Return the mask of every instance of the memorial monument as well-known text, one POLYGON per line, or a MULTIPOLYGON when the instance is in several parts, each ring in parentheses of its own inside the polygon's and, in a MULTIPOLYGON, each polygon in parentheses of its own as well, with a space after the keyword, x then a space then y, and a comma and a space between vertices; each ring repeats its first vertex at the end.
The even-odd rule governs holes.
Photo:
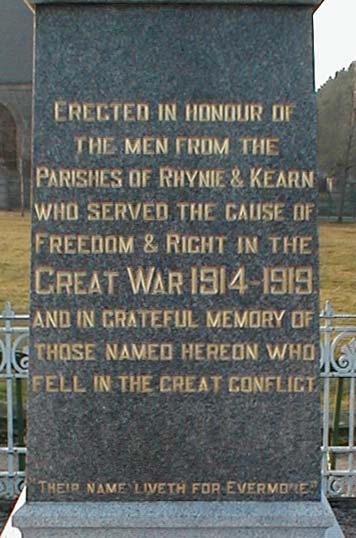
POLYGON ((36 20, 35 53, 31 321, 31 355, 27 483, 27 503, 14 520, 26 538, 68 537, 177 538, 235 537, 322 538, 335 522, 320 489, 320 437, 316 121, 313 66, 312 17, 319 0, 254 0, 158 2, 103 0, 32 0, 36 20))

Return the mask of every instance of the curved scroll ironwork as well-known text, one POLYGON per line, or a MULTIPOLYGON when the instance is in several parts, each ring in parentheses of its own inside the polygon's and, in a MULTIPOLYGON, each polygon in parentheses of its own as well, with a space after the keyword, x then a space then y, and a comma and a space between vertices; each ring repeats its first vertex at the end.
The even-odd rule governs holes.
POLYGON ((19 374, 27 375, 28 372, 29 360, 28 335, 27 333, 22 334, 14 341, 12 349, 12 365, 15 371, 19 374), (20 349, 20 344, 24 342, 28 344, 20 349))

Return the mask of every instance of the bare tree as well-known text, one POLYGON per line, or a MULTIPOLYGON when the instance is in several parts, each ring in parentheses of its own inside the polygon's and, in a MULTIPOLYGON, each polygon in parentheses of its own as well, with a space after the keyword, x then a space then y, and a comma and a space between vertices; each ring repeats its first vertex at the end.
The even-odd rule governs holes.
POLYGON ((345 200, 347 190, 347 186, 350 180, 351 171, 355 163, 353 161, 352 156, 352 152, 354 141, 355 136, 356 114, 356 81, 354 81, 353 102, 350 124, 349 132, 347 141, 346 154, 345 165, 341 176, 340 191, 340 198, 338 214, 338 222, 343 222, 343 216, 344 212, 345 200))

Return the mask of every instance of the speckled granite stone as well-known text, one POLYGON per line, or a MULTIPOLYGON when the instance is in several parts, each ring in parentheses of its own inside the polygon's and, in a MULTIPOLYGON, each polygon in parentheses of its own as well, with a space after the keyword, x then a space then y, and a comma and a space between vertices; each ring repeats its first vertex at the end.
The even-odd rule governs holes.
MULTIPOLYGON (((266 538, 323 538, 334 525, 332 538, 341 537, 329 508, 320 498, 318 315, 318 270, 315 186, 277 188, 251 181, 252 168, 308 171, 316 167, 316 130, 313 80, 312 11, 320 2, 240 2, 229 5, 146 5, 111 3, 36 3, 36 28, 34 164, 35 170, 31 314, 32 318, 28 450, 28 502, 13 519, 26 538, 266 538), (66 104, 116 102, 142 103, 151 110, 146 122, 122 122, 110 119, 92 123, 65 117, 66 104), (152 326, 103 327, 103 312, 112 309, 188 310, 194 315, 185 330, 171 322, 159 330, 152 326), (187 103, 249 103, 262 116, 255 122, 190 122, 181 115, 187 103), (110 220, 89 219, 88 204, 162 203, 168 214, 160 221, 110 220), (157 181, 160 167, 169 165, 186 169, 223 169, 223 188, 164 188, 157 181), (157 267, 164 282, 171 271, 178 271, 184 283, 184 293, 135 293, 126 267, 157 267), (95 255, 73 254, 73 247, 80 235, 120 234, 136 238, 134 252, 95 255), (63 185, 48 180, 60 169, 123 169, 123 187, 70 185, 73 174, 66 172, 63 185), (139 361, 108 360, 107 342, 120 344, 169 343, 170 360, 139 361), (281 322, 250 324, 247 328, 207 327, 207 311, 281 312, 281 322), (166 254, 168 233, 226 238, 223 252, 166 254), (172 151, 179 136, 229 140, 231 150, 210 155, 172 151), (91 361, 56 360, 40 347, 61 342, 94 344, 91 361), (281 207, 281 219, 227 219, 227 204, 281 207), (167 138, 170 150, 136 156, 124 150, 126 141, 149 136, 167 138), (114 137, 111 155, 87 154, 73 149, 76 137, 114 137), (208 342, 228 347, 228 362, 222 349, 214 360, 183 360, 183 343, 205 346, 208 342), (241 137, 278 138, 279 153, 241 154, 241 137), (310 361, 305 348, 298 359, 272 360, 268 344, 315 346, 310 361), (271 267, 313 267, 307 287, 290 271, 281 291, 272 278, 271 267), (306 251, 271 252, 270 237, 309 237, 306 251), (183 202, 211 205, 215 217, 186 222, 176 205, 183 202), (71 203, 76 217, 40 219, 39 204, 71 203), (67 311, 70 319, 56 330, 34 322, 45 311, 67 311), (98 274, 102 280, 107 271, 117 272, 118 283, 90 294, 86 275, 98 274), (138 167, 152 168, 152 178, 143 190, 127 186, 129 171, 138 167), (177 103, 178 116, 174 121, 154 122, 151 113, 160 103, 177 103), (122 375, 149 377, 138 393, 127 391, 118 380, 122 375), (232 345, 245 346, 257 344, 257 357, 232 361, 232 345), (256 236, 258 252, 238 253, 237 236, 256 236), (211 268, 197 285, 191 264, 198 270, 220 266, 219 281, 211 287, 211 268), (78 310, 94 309, 95 328, 78 327, 78 310), (292 312, 312 311, 307 328, 299 329, 292 325, 292 312), (293 112, 293 120, 280 123, 272 120, 271 109, 283 104, 284 117, 293 112), (172 391, 172 375, 194 380, 180 392, 172 391), (264 390, 242 391, 243 380, 263 379, 264 390), (54 283, 53 275, 68 278, 81 271, 78 285, 54 283), (310 204, 308 219, 295 220, 296 204, 310 204), (94 381, 97 375, 106 375, 108 392, 100 392, 94 381), (58 252, 58 241, 70 233, 69 252, 58 252), (233 277, 242 264, 246 269, 246 283, 243 276, 233 277), (48 233, 56 238, 50 251, 48 233), (300 284, 306 295, 294 292, 300 284), (60 103, 56 118, 54 102, 60 103), (227 271, 229 288, 223 282, 227 271), (232 379, 240 390, 234 393, 232 379)), ((73 349, 67 359, 75 358, 73 349)))
POLYGON ((270 537, 279 538, 343 538, 327 503, 314 502, 276 503, 243 502, 231 503, 176 502, 138 503, 75 503, 29 503, 14 516, 14 523, 23 530, 25 538, 163 538, 262 538, 270 537), (325 533, 329 526, 331 531, 326 537, 325 533))
POLYGON ((31 389, 29 394, 28 479, 30 501, 247 500, 315 500, 320 498, 318 315, 318 282, 316 214, 316 188, 251 188, 247 179, 253 167, 283 170, 310 170, 316 167, 315 98, 313 88, 312 2, 307 6, 238 5, 234 6, 75 5, 49 4, 36 6, 36 25, 34 169, 123 169, 123 188, 59 187, 48 185, 44 171, 34 190, 34 204, 73 203, 78 209, 78 219, 70 220, 33 218, 32 320, 37 312, 64 310, 72 314, 70 326, 56 329, 36 327, 31 330, 31 389), (54 121, 54 102, 143 102, 151 108, 148 122, 119 122, 54 121), (102 315, 106 309, 152 309, 191 310, 197 327, 183 330, 171 323, 167 328, 103 328, 102 315), (94 255, 49 253, 47 235, 99 235, 118 234, 135 236, 135 253, 94 255), (181 113, 186 103, 250 103, 264 107, 261 122, 187 122, 181 113), (164 203, 170 214, 160 222, 89 220, 88 203, 164 203), (177 167, 225 169, 224 189, 161 188, 158 184, 158 168, 169 165, 177 167), (46 290, 57 271, 98 272, 103 282, 105 271, 119 272, 114 293, 74 294, 46 290), (240 265, 246 266, 247 289, 242 293, 234 291, 201 295, 191 294, 192 265, 225 267, 230 283, 240 265), (184 294, 134 294, 126 267, 157 267, 166 280, 168 270, 183 271, 184 294), (206 312, 220 310, 283 312, 282 326, 236 329, 206 327, 206 312), (271 293, 263 267, 313 267, 313 291, 304 295, 271 293), (234 360, 204 360, 182 360, 182 343, 200 344, 258 345, 258 359, 234 360), (114 344, 172 343, 173 355, 171 362, 107 360, 106 343, 114 344), (224 253, 166 255, 166 233, 227 237, 224 253), (230 137, 230 154, 199 155, 174 153, 174 139, 179 136, 230 137), (281 204, 283 217, 280 221, 227 221, 223 214, 228 204, 281 204), (36 344, 87 343, 95 345, 94 361, 52 360, 39 354, 36 344), (123 137, 162 136, 169 138, 170 152, 156 155, 128 155, 123 148, 123 137), (87 155, 75 152, 74 139, 78 136, 114 136, 116 147, 113 155, 87 155), (279 156, 241 155, 240 137, 279 137, 279 156), (314 360, 270 360, 266 345, 314 345, 314 360), (216 219, 189 222, 179 219, 178 202, 216 203, 216 219), (270 236, 309 236, 309 253, 271 253, 270 236), (118 375, 152 375, 152 392, 137 394, 123 392, 118 375), (194 376, 194 389, 181 394, 158 389, 164 375, 194 376), (232 392, 232 377, 273 379, 264 392, 232 392), (153 178, 146 190, 127 187, 127 171, 138 166, 153 168, 153 178), (178 103, 177 122, 159 122, 152 117, 159 103, 178 103), (259 242, 258 254, 236 254, 236 236, 255 236, 259 242), (271 111, 276 102, 293 106, 293 121, 282 123, 272 121, 271 111), (310 327, 296 330, 291 325, 291 313, 300 310, 313 311, 310 327), (94 309, 96 322, 95 329, 76 327, 76 311, 94 309), (293 207, 300 203, 312 205, 310 220, 294 221, 293 207), (112 387, 109 393, 96 391, 93 379, 99 374, 109 376, 112 387), (238 165, 245 183, 239 188, 231 187, 229 178, 238 165), (146 234, 152 234, 158 252, 145 253, 146 234), (288 389, 289 380, 302 379, 303 391, 288 389), (39 293, 35 291, 37 269, 44 270, 39 293), (221 378, 216 394, 211 375, 221 378), (196 387, 202 378, 209 380, 198 393, 196 387))

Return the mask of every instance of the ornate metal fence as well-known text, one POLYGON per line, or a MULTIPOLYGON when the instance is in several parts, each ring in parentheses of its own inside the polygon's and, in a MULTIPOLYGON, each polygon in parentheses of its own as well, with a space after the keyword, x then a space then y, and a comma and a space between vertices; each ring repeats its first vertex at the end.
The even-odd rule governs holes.
POLYGON ((321 316, 321 374, 323 389, 323 431, 322 454, 322 479, 323 491, 329 496, 356 496, 356 454, 355 431, 355 391, 356 369, 356 315, 342 314, 335 314, 329 302, 327 302, 321 316))
POLYGON ((17 315, 12 311, 10 303, 6 303, 5 308, 0 318, 0 446, 0 484, 0 497, 7 498, 15 498, 21 489, 25 474, 25 425, 23 401, 26 397, 27 384, 22 381, 28 379, 29 352, 28 348, 29 326, 29 315, 17 315))
MULTIPOLYGON (((322 481, 323 491, 329 496, 356 496, 356 455, 355 432, 355 393, 356 371, 356 315, 335 314, 327 302, 325 308, 321 315, 321 366, 323 418, 322 427, 323 435, 322 448, 322 481)), ((0 498, 15 498, 21 489, 25 475, 25 418, 23 412, 26 397, 29 356, 28 347, 29 315, 16 315, 8 302, 0 318, 0 498)))

